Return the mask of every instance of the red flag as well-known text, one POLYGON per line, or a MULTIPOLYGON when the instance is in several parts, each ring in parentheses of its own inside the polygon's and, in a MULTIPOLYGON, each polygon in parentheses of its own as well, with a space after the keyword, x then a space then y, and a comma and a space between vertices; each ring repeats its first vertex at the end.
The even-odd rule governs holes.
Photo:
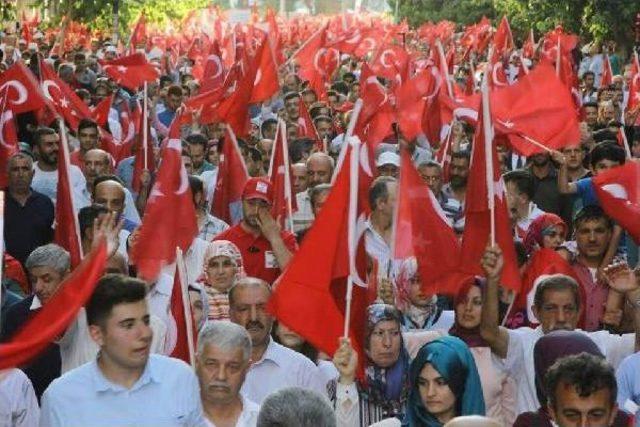
POLYGON ((134 91, 138 90, 145 81, 155 81, 159 76, 158 72, 152 64, 148 63, 143 53, 135 53, 135 54, 119 58, 112 61, 105 62, 101 62, 104 71, 118 84, 134 91))
POLYGON ((40 61, 40 67, 41 87, 44 94, 52 103, 57 113, 62 116, 72 129, 76 130, 81 119, 87 118, 91 118, 92 114, 88 107, 75 93, 66 83, 59 78, 51 67, 43 61, 40 61))
POLYGON ((0 345, 0 369, 4 369, 23 365, 36 357, 59 336, 60 336, 75 318, 79 310, 89 299, 97 282, 103 273, 107 257, 107 249, 106 244, 103 240, 89 255, 62 283, 59 289, 49 301, 29 319, 25 325, 12 337, 10 342, 0 345))
POLYGON ((136 46, 141 43, 145 42, 147 36, 146 33, 146 19, 144 10, 140 15, 135 25, 129 41, 129 53, 133 55, 136 51, 136 46))
POLYGON ((520 279, 511 226, 506 204, 503 181, 500 175, 490 116, 487 80, 486 74, 483 84, 483 102, 480 113, 483 121, 478 121, 473 148, 465 204, 465 224, 461 256, 461 271, 468 274, 482 274, 479 262, 490 239, 492 229, 491 206, 494 207, 495 224, 494 239, 496 243, 502 250, 504 257, 504 265, 501 283, 516 292, 520 290, 520 279))
POLYGON ((218 41, 216 39, 210 46, 209 56, 207 56, 204 68, 203 78, 201 84, 200 93, 202 93, 217 89, 223 84, 225 77, 225 71, 218 41))
POLYGON ((267 38, 263 43, 263 47, 259 51, 261 55, 259 58, 256 58, 258 68, 256 74, 250 101, 251 104, 260 103, 269 99, 280 90, 277 67, 272 49, 267 38))
POLYGON ((458 240, 445 215, 434 196, 425 182, 419 175, 407 151, 402 149, 401 156, 400 178, 397 194, 397 208, 394 223, 394 255, 396 259, 403 259, 415 255, 418 264, 418 268, 425 294, 433 294, 443 292, 455 295, 456 290, 447 289, 442 286, 446 282, 442 280, 446 275, 454 272, 458 264, 460 252, 460 247, 458 240))
POLYGON ((397 119, 401 129, 403 136, 409 140, 413 140, 417 135, 422 133, 421 122, 426 102, 431 102, 436 95, 439 88, 437 80, 433 73, 434 68, 430 67, 420 72, 411 79, 400 86, 396 91, 396 99, 397 119))
POLYGON ((95 106, 91 110, 91 114, 94 121, 101 127, 106 127, 110 110, 113 102, 114 95, 110 95, 102 100, 95 106))
POLYGON ((613 74, 608 54, 603 54, 603 68, 601 78, 600 87, 607 87, 612 84, 613 74))
MULTIPOLYGON (((345 156, 343 164, 347 167, 341 167, 327 200, 295 255, 278 281, 269 302, 268 309, 279 321, 301 336, 319 350, 332 356, 338 347, 338 340, 344 333, 346 281, 352 270, 349 246, 349 206, 351 197, 357 197, 357 183, 351 180, 351 163, 352 149, 347 147, 348 152, 345 156)), ((367 288, 353 285, 349 334, 353 348, 360 353, 359 362, 365 361, 362 330, 364 330, 365 312, 367 304, 367 288)), ((359 266, 357 260, 353 259, 354 263, 359 266)))
POLYGON ((8 180, 7 171, 8 161, 11 156, 19 151, 17 131, 15 125, 15 118, 12 110, 7 107, 7 97, 8 91, 2 91, 0 94, 0 175, 0 187, 5 188, 8 184, 8 180))
POLYGON ((184 281, 185 276, 184 265, 182 258, 182 254, 179 250, 176 256, 177 260, 173 286, 170 303, 170 324, 169 329, 175 328, 175 345, 167 350, 170 356, 181 360, 194 367, 195 357, 194 347, 197 334, 194 321, 190 307, 190 302, 188 294, 187 285, 184 281))
POLYGON ((40 109, 48 103, 38 83, 29 69, 21 61, 16 63, 6 71, 0 74, 0 95, 6 94, 7 100, 7 107, 12 110, 14 114, 18 114, 26 112, 40 109))
POLYGON ((315 126, 305 103, 301 100, 299 103, 298 133, 298 136, 302 138, 308 138, 315 141, 316 145, 321 152, 322 150, 322 143, 318 134, 315 126))
POLYGON ((64 125, 61 121, 60 126, 60 148, 58 154, 58 177, 56 198, 55 215, 56 220, 54 241, 59 245, 66 249, 70 254, 72 267, 78 266, 82 259, 82 250, 78 218, 76 212, 70 176, 70 163, 69 150, 64 125))
POLYGON ((539 64, 536 68, 513 85, 499 90, 492 91, 490 96, 494 125, 499 132, 507 135, 512 145, 520 154, 529 155, 546 151, 544 147, 557 150, 565 146, 579 142, 580 138, 578 119, 570 93, 555 74, 554 70, 548 64, 539 64), (545 93, 546 97, 540 97, 535 94, 545 93), (543 147, 531 142, 531 140, 543 145, 543 147))
POLYGON ((245 163, 232 130, 227 125, 222 145, 222 149, 219 161, 216 185, 211 210, 213 215, 232 225, 237 224, 242 218, 242 192, 246 183, 249 178, 245 163))
POLYGON ((495 63, 510 53, 515 47, 511 30, 507 17, 504 15, 497 29, 493 39, 494 47, 491 63, 495 63))
POLYGON ((384 77, 391 80, 396 84, 402 83, 407 80, 409 72, 409 64, 410 58, 405 49, 397 45, 388 45, 378 50, 378 55, 371 60, 371 68, 374 74, 384 77))
POLYGON ((529 34, 526 40, 523 45, 522 50, 522 56, 525 58, 532 59, 534 55, 535 49, 535 41, 534 36, 533 29, 530 29, 529 34))
MULTIPOLYGON (((637 107, 640 103, 640 61, 637 52, 634 52, 633 60, 631 66, 631 81, 629 87, 629 95, 627 104, 626 111, 629 111, 637 107)), ((636 120, 636 125, 638 122, 636 120)))
POLYGON ((179 247, 183 250, 187 250, 198 233, 195 210, 187 174, 182 162, 181 155, 182 147, 179 135, 179 117, 176 117, 170 129, 167 143, 162 152, 162 161, 158 171, 156 180, 150 194, 145 211, 138 239, 132 250, 132 258, 141 277, 147 280, 155 280, 158 276, 163 265, 169 264, 175 260, 175 248, 179 247))
POLYGON ((286 124, 279 119, 276 131, 276 138, 272 150, 271 160, 268 175, 273 188, 274 198, 274 202, 272 208, 273 217, 276 218, 282 229, 287 229, 292 230, 293 226, 291 222, 293 212, 297 211, 296 200, 292 191, 291 180, 291 174, 288 153, 288 146, 286 138, 286 124))
POLYGON ((632 236, 636 243, 640 243, 640 161, 633 159, 629 159, 624 165, 610 169, 599 174, 593 178, 593 185, 597 196, 604 211, 632 236))

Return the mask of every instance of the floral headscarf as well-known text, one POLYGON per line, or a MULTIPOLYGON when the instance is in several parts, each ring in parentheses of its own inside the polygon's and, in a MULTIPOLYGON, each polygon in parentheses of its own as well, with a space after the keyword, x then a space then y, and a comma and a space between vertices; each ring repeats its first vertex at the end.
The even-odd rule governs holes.
POLYGON ((206 272, 208 268, 209 261, 213 258, 220 256, 225 256, 231 259, 237 268, 236 280, 245 276, 242 257, 241 253, 235 244, 226 240, 216 240, 209 243, 205 251, 203 262, 203 274, 199 281, 203 282, 207 282, 207 277, 206 272))
POLYGON ((552 213, 544 213, 532 221, 528 229, 523 242, 525 246, 527 253, 530 254, 534 251, 536 243, 541 249, 543 246, 543 238, 545 234, 547 234, 552 227, 561 226, 565 240, 567 233, 567 227, 564 221, 558 216, 552 213))

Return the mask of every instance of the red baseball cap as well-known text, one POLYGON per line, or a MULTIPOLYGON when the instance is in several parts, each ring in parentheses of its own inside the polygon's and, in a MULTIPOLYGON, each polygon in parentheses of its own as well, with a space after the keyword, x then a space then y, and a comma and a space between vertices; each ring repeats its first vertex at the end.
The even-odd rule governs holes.
POLYGON ((274 203, 273 202, 273 191, 271 183, 267 179, 263 178, 250 178, 246 183, 242 195, 242 199, 260 199, 265 201, 270 204, 274 203))

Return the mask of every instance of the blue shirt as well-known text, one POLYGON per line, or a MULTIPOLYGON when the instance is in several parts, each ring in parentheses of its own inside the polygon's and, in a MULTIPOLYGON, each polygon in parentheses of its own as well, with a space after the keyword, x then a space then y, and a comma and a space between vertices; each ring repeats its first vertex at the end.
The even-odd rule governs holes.
POLYGON ((201 403, 198 380, 190 367, 180 360, 159 355, 151 354, 142 375, 130 389, 111 382, 104 377, 95 360, 70 371, 52 382, 43 395, 40 422, 40 427, 58 426, 73 427, 131 426, 141 427, 206 426, 201 403))
POLYGON ((593 185, 591 177, 579 179, 576 183, 577 191, 577 195, 581 198, 582 206, 585 207, 590 205, 594 205, 599 206, 599 201, 596 195, 593 185))
POLYGON ((640 426, 640 411, 633 412, 633 404, 640 405, 640 353, 636 353, 627 357, 621 362, 616 371, 616 376, 618 388, 617 401, 619 408, 631 413, 636 416, 635 426, 640 426))

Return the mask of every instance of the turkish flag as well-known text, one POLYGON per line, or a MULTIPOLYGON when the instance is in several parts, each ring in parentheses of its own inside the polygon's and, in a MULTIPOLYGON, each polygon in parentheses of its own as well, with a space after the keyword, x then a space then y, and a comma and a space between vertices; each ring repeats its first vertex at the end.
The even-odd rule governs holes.
POLYGON ((40 69, 41 85, 42 91, 45 95, 52 103, 57 113, 62 116, 72 129, 76 130, 81 119, 88 118, 92 118, 92 113, 89 108, 75 93, 65 82, 61 80, 50 66, 43 61, 40 61, 40 69))
POLYGON ((19 151, 17 131, 15 125, 15 119, 13 111, 7 107, 7 98, 8 94, 7 90, 0 93, 0 179, 0 187, 5 188, 8 184, 8 178, 7 173, 8 161, 11 156, 19 151))
POLYGON ((416 136, 422 133, 421 122, 426 103, 433 99, 437 94, 439 87, 438 81, 434 74, 434 68, 430 67, 421 71, 396 89, 396 106, 398 123, 402 132, 403 136, 409 140, 413 140, 416 136))
POLYGON ((408 79, 409 71, 409 64, 410 58, 405 49, 400 46, 390 44, 378 50, 378 55, 371 60, 371 69, 375 74, 386 78, 393 81, 395 85, 403 82, 408 79))
POLYGON ((319 150, 322 151, 322 143, 318 134, 315 126, 305 103, 300 100, 299 107, 298 130, 298 136, 301 138, 308 138, 314 141, 319 150))
POLYGON ((600 87, 605 88, 612 84, 613 74, 608 54, 603 54, 603 62, 601 79, 600 83, 600 87))
POLYGON ((268 39, 264 39, 262 49, 259 50, 261 56, 256 58, 258 68, 256 74, 251 97, 249 104, 261 103, 269 99, 280 90, 277 66, 273 52, 268 39))
POLYGON ((245 163, 232 130, 227 126, 225 130, 225 134, 222 143, 222 150, 220 154, 217 177, 214 195, 211 208, 213 215, 232 225, 237 224, 242 218, 242 193, 246 182, 249 178, 245 163))
POLYGON ((274 198, 272 209, 272 216, 276 218, 282 229, 287 229, 292 230, 292 225, 291 220, 293 212, 297 211, 296 199, 292 190, 291 179, 291 173, 288 152, 288 146, 286 138, 286 124, 279 119, 276 131, 276 138, 272 149, 272 153, 268 176, 273 188, 274 198))
POLYGON ((394 255, 396 259, 404 259, 415 255, 418 265, 418 270, 422 279, 423 292, 427 295, 438 293, 457 294, 456 289, 445 289, 443 278, 449 274, 454 273, 458 265, 460 253, 460 246, 455 233, 435 197, 425 182, 419 175, 407 151, 402 149, 401 156, 400 178, 397 194, 397 208, 394 223, 394 255))
POLYGON ((106 97, 96 105, 90 109, 93 120, 100 126, 104 128, 107 123, 109 114, 113 101, 114 95, 109 95, 111 96, 106 97))
POLYGON ((604 211, 624 229, 629 233, 637 244, 640 244, 640 161, 636 159, 628 159, 624 165, 607 170, 593 177, 593 185, 597 196, 604 211))
MULTIPOLYGON (((275 285, 274 291, 269 301, 268 310, 282 323, 298 334, 320 351, 332 356, 339 346, 339 338, 343 336, 346 306, 345 301, 347 279, 350 274, 352 257, 359 275, 364 271, 364 251, 360 250, 355 256, 349 252, 349 233, 354 231, 348 225, 350 197, 358 197, 358 183, 351 181, 350 176, 352 148, 349 147, 327 200, 305 237, 300 247, 275 285)), ((349 334, 353 348, 358 351, 360 365, 365 360, 364 341, 365 316, 367 304, 367 287, 353 285, 349 334)))
POLYGON ((152 64, 148 63, 143 53, 135 53, 135 54, 119 58, 111 61, 101 62, 103 69, 108 76, 115 80, 116 83, 126 88, 136 91, 142 86, 145 81, 155 81, 159 76, 158 72, 152 64))
POLYGON ((522 51, 522 55, 524 58, 533 59, 535 51, 535 41, 534 36, 533 29, 530 29, 529 33, 527 38, 523 44, 522 51))
POLYGON ((195 209, 186 171, 182 163, 181 155, 182 149, 179 130, 179 117, 176 117, 170 128, 168 140, 162 152, 162 160, 153 186, 148 199, 137 242, 132 249, 132 259, 141 277, 147 280, 156 280, 161 269, 164 265, 172 263, 175 259, 175 247, 180 247, 183 251, 187 250, 198 233, 195 209))
POLYGON ((544 148, 528 141, 527 137, 550 149, 558 150, 565 146, 579 142, 580 138, 578 119, 571 94, 558 78, 552 68, 546 64, 539 64, 536 68, 513 85, 498 90, 492 91, 490 95, 493 121, 497 131, 507 135, 511 144, 518 153, 527 156, 536 153, 545 152, 544 148), (546 97, 540 97, 539 93, 545 93, 546 97))
POLYGON ((129 53, 133 55, 136 51, 136 47, 141 43, 145 42, 147 37, 146 24, 146 18, 144 10, 140 15, 135 25, 129 41, 129 53))
POLYGON ((82 259, 82 249, 80 237, 80 232, 70 176, 70 160, 68 144, 64 126, 61 122, 61 134, 60 148, 58 154, 58 175, 56 199, 55 214, 55 232, 54 241, 59 245, 66 249, 70 254, 72 267, 78 266, 82 259))
POLYGON ((491 62, 495 63, 509 54, 515 47, 511 30, 507 17, 504 15, 494 35, 493 40, 494 48, 491 62))
POLYGON ((173 285, 170 302, 169 322, 170 322, 169 330, 175 328, 175 334, 169 333, 166 335, 175 337, 175 342, 173 346, 168 348, 168 353, 171 357, 179 359, 194 367, 195 359, 195 340, 197 333, 191 310, 190 301, 188 294, 188 284, 184 282, 185 273, 184 270, 184 262, 180 259, 181 253, 176 255, 177 259, 173 285))
POLYGON ((107 247, 105 242, 101 241, 98 245, 89 255, 60 285, 59 289, 41 309, 31 313, 34 314, 11 339, 8 343, 0 344, 0 370, 24 365, 37 356, 58 337, 62 334, 75 318, 80 308, 86 304, 94 290, 96 284, 103 273, 107 258, 107 247))
POLYGON ((203 77, 201 82, 200 93, 207 92, 219 88, 223 84, 225 76, 226 75, 219 44, 217 40, 214 40, 210 47, 209 53, 205 61, 203 77))
MULTIPOLYGON (((631 66, 631 81, 629 87, 629 95, 627 104, 626 111, 629 111, 637 107, 640 103, 640 62, 637 53, 635 53, 631 66)), ((640 119, 636 120, 636 125, 637 124, 640 119)))
POLYGON ((299 76, 304 80, 312 80, 319 71, 317 62, 317 57, 322 54, 324 48, 326 43, 327 22, 308 39, 303 44, 291 57, 291 60, 295 61, 300 67, 299 76))
POLYGON ((494 140, 493 130, 488 109, 489 99, 488 88, 485 83, 483 97, 486 98, 480 111, 480 118, 476 130, 472 153, 465 204, 465 224, 461 256, 460 270, 464 273, 474 275, 482 275, 480 260, 485 249, 490 240, 491 226, 491 212, 490 205, 494 204, 495 226, 495 242, 501 248, 504 258, 504 266, 501 280, 501 284, 517 292, 520 290, 520 278, 509 216, 507 210, 503 181, 500 175, 494 140), (493 192, 493 200, 490 199, 493 192))
POLYGON ((0 96, 6 95, 6 106, 13 111, 16 115, 24 112, 37 110, 49 104, 32 72, 26 67, 22 61, 19 61, 4 72, 0 74, 0 96))

